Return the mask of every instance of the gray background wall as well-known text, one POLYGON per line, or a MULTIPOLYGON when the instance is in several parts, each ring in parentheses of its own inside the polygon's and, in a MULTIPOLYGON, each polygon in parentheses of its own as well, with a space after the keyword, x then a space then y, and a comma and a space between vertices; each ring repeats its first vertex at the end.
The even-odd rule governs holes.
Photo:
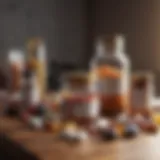
POLYGON ((43 37, 46 41, 48 50, 48 60, 54 59, 58 61, 67 62, 72 62, 78 64, 82 64, 85 59, 86 52, 87 48, 87 33, 86 4, 85 0, 2 0, 0 3, 0 54, 2 62, 6 57, 7 51, 11 48, 22 48, 27 38, 31 36, 39 36, 43 37))
MULTIPOLYGON (((92 55, 93 41, 97 35, 115 32, 124 33, 127 38, 127 51, 132 61, 132 70, 145 69, 153 71, 156 75, 157 81, 160 81, 160 65, 159 61, 160 55, 160 1, 158 0, 0 0, 0 63, 4 64, 6 59, 8 50, 12 48, 23 48, 25 42, 28 37, 37 35, 42 37, 46 40, 48 51, 48 59, 51 60, 53 59, 62 62, 71 62, 81 66, 87 64, 88 60, 92 55)), ((157 82, 157 85, 160 92, 160 84, 157 82)))

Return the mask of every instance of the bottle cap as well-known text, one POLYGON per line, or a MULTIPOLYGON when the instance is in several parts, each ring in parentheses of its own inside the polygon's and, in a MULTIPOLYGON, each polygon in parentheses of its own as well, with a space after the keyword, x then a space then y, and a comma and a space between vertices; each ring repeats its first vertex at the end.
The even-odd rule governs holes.
POLYGON ((124 51, 125 43, 125 39, 123 35, 117 34, 110 34, 112 35, 108 35, 102 36, 98 39, 96 47, 97 52, 108 52, 106 53, 110 52, 108 53, 122 52, 124 51))

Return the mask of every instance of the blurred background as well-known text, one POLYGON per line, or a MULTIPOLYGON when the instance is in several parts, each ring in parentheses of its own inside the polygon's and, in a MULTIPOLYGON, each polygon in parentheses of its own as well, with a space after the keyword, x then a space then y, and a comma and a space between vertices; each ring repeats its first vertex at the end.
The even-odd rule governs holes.
MULTIPOLYGON (((160 85, 158 82, 160 79, 160 65, 159 61, 160 53, 160 34, 159 30, 160 26, 160 21, 159 17, 160 9, 159 10, 160 0, 120 0, 122 1, 114 0, 47 0, 1 0, 0 3, 0 58, 2 67, 4 67, 7 53, 11 48, 22 48, 27 38, 33 36, 39 36, 44 38, 47 44, 48 54, 49 70, 52 70, 49 75, 49 81, 56 81, 56 75, 65 68, 71 69, 76 68, 87 68, 89 61, 93 54, 93 44, 96 37, 103 34, 115 32, 122 33, 127 37, 127 51, 132 62, 132 69, 135 70, 140 69, 153 71, 156 76, 157 95, 160 95, 160 85)), ((50 83, 50 87, 54 88, 56 86, 50 83)))
MULTIPOLYGON (((33 37, 42 37, 45 42, 47 50, 47 65, 48 75, 47 84, 37 80, 45 77, 44 73, 46 68, 34 57, 35 62, 34 68, 34 72, 39 73, 36 78, 36 82, 33 86, 29 83, 27 87, 33 89, 36 83, 39 85, 35 90, 41 88, 44 90, 43 85, 48 84, 48 91, 58 91, 60 84, 59 78, 65 72, 77 70, 89 71, 89 65, 95 53, 94 49, 95 45, 95 41, 98 36, 113 33, 122 33, 126 38, 126 53, 131 61, 132 71, 148 71, 154 74, 156 83, 156 96, 159 101, 158 108, 159 110, 160 99, 158 99, 160 96, 160 39, 160 0, 1 0, 0 3, 0 89, 6 89, 8 85, 9 77, 12 77, 11 72, 7 72, 8 60, 8 54, 10 51, 19 50, 25 53, 30 54, 27 50, 26 44, 29 39, 33 37), (41 78, 38 77, 42 74, 41 78)), ((74 105, 79 101, 85 101, 87 104, 92 102, 92 98, 84 96, 84 100, 83 99, 72 101, 61 106, 59 95, 54 94, 50 96, 54 100, 49 103, 43 104, 41 97, 39 98, 41 102, 36 109, 31 105, 25 104, 29 109, 20 115, 24 122, 40 128, 43 123, 49 128, 51 134, 45 133, 41 135, 39 132, 35 134, 20 125, 9 119, 3 121, 5 125, 0 127, 6 132, 10 134, 15 128, 17 135, 16 141, 22 142, 24 137, 24 142, 30 143, 29 148, 35 147, 37 152, 43 157, 49 156, 45 147, 48 146, 48 150, 53 154, 60 153, 58 156, 64 159, 60 150, 51 150, 53 134, 65 126, 70 127, 76 130, 75 124, 66 124, 62 126, 61 116, 57 112, 67 112, 59 109, 61 107, 74 105), (37 143, 33 146, 34 141, 31 140, 37 137, 37 143), (55 111, 50 111, 51 107, 55 111), (46 123, 43 118, 48 120, 46 123), (51 146, 48 145, 49 141, 51 146), (16 123, 18 127, 16 129, 16 123), (44 146, 39 144, 45 144, 44 146)), ((0 149, 5 156, 10 156, 8 150, 10 149, 13 154, 20 151, 14 151, 13 148, 17 149, 8 137, 4 137, 0 133, 0 138, 3 137, 6 146, 0 149)), ((150 152, 153 141, 155 145, 159 140, 150 141, 150 139, 145 138, 146 142, 142 140, 142 146, 136 147, 139 154, 139 148, 143 148, 147 143, 150 152)), ((150 130, 157 130, 156 126, 152 125, 152 121, 143 121, 142 126, 145 128, 150 122, 151 126, 150 130)), ((120 146, 127 154, 126 149, 133 150, 133 146, 128 147, 124 140, 120 146), (126 147, 124 150, 122 146, 126 147)), ((25 79, 29 82, 28 77, 33 77, 28 71, 33 70, 26 65, 25 79)), ((122 132, 125 127, 118 122, 117 128, 122 132)), ((159 144, 157 144, 157 151, 154 147, 153 157, 155 159, 155 153, 159 153, 159 144)), ((20 106, 24 106, 20 103, 13 103, 13 108, 20 106)), ((139 132, 132 126, 131 131, 136 134, 139 132)), ((94 134, 94 126, 87 129, 94 134)), ((123 152, 117 152, 117 145, 115 145, 115 153, 119 153, 123 156, 123 152)), ((70 150, 66 149, 66 155, 70 158, 70 150)), ((8 109, 10 104, 12 105, 12 99, 11 103, 3 106, 7 108, 4 112, 8 109)), ((46 101, 50 100, 47 96, 52 93, 47 91, 46 101)), ((150 158, 146 153, 151 153, 144 149, 146 156, 150 158)), ((26 159, 37 159, 34 157, 26 157, 26 159)), ((88 88, 88 79, 84 83, 88 88)), ((30 89, 23 90, 29 94, 30 89)), ((112 152, 104 150, 104 154, 112 152)), ((85 79, 86 75, 82 75, 82 80, 85 79)), ((145 95, 150 88, 142 94, 145 95)), ((111 135, 114 139, 114 131, 111 135)), ((160 117, 157 113, 158 117, 160 124, 160 117)), ((14 69, 13 75, 17 72, 14 69)), ((28 100, 27 94, 24 97, 28 100)), ((144 98, 144 103, 148 100, 144 98)), ((75 153, 79 150, 82 148, 78 148, 75 153)), ((132 156, 136 155, 135 151, 132 156)), ((115 129, 111 125, 109 127, 115 129)), ((139 94, 136 98, 139 98, 139 94)), ((138 145, 140 144, 138 139, 138 145)), ((141 90, 141 82, 140 87, 141 90)))

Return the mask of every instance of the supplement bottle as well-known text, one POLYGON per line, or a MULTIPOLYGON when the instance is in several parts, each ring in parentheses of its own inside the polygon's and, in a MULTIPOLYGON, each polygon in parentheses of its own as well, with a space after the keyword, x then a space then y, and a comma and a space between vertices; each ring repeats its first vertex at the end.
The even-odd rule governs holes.
POLYGON ((109 36, 104 36, 99 38, 96 44, 96 53, 92 60, 91 59, 90 69, 91 67, 90 76, 90 90, 94 93, 99 97, 101 106, 100 105, 101 110, 101 114, 105 116, 116 116, 120 114, 128 111, 129 89, 129 83, 130 63, 125 52, 125 41, 123 36, 121 35, 107 35, 109 36))

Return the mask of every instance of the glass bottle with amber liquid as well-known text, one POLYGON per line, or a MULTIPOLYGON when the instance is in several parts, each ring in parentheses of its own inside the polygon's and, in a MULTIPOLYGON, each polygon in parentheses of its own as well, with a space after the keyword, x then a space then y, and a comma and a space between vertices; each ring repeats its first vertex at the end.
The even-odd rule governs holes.
POLYGON ((127 113, 128 111, 129 101, 129 82, 130 64, 129 60, 126 55, 125 52, 125 40, 123 36, 121 35, 107 35, 109 36, 104 36, 99 38, 96 43, 96 53, 92 60, 90 65, 91 71, 91 79, 91 86, 90 88, 99 98, 101 106, 101 114, 104 116, 109 116, 111 117, 116 116, 122 113, 127 113))

